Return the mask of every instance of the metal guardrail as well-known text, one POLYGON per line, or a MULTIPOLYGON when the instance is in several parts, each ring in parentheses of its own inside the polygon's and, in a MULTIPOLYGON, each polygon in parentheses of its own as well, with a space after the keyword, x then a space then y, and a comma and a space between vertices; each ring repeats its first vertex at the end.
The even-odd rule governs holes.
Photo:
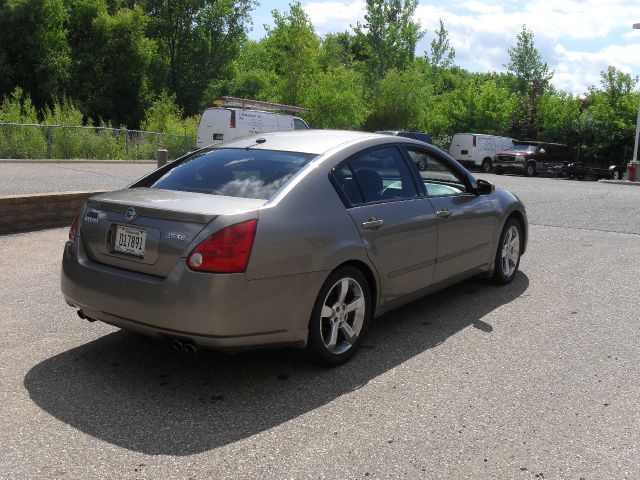
POLYGON ((106 127, 13 123, 0 123, 0 158, 63 159, 115 159, 132 160, 155 159, 158 148, 167 148, 170 159, 174 159, 190 151, 195 149, 195 136, 106 127))

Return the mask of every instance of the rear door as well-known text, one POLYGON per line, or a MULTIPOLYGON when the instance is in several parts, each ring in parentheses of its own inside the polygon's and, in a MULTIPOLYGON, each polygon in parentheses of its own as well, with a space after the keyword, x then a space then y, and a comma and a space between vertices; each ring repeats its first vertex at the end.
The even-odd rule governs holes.
POLYGON ((405 159, 396 145, 374 148, 358 154, 337 166, 332 173, 332 177, 364 242, 368 255, 378 272, 381 284, 381 302, 386 303, 426 287, 432 283, 437 237, 437 224, 433 208, 418 188, 405 159))
POLYGON ((202 115, 197 134, 197 147, 200 148, 236 137, 229 135, 232 112, 228 109, 212 108, 204 111, 202 115))
POLYGON ((449 154, 457 160, 461 161, 473 160, 473 135, 469 134, 455 134, 450 145, 449 154))
POLYGON ((495 204, 489 195, 477 195, 471 191, 466 175, 462 172, 447 159, 436 152, 408 145, 406 151, 415 164, 426 165, 419 173, 424 183, 428 198, 438 222, 438 231, 437 248, 435 262, 434 283, 440 282, 488 264, 493 259, 493 237, 497 222, 497 213, 495 204))

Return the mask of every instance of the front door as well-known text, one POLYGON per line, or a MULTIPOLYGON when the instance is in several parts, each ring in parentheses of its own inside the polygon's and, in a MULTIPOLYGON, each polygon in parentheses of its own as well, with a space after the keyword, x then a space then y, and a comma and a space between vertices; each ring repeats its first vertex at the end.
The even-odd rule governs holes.
POLYGON ((377 270, 380 281, 381 303, 386 303, 426 287, 432 283, 434 270, 437 236, 437 222, 434 211, 429 201, 420 193, 403 156, 397 146, 385 146, 360 153, 339 165, 333 172, 333 176, 349 203, 348 210, 362 238, 368 255, 377 270))
POLYGON ((434 281, 436 283, 487 265, 493 261, 494 248, 492 243, 497 222, 496 206, 488 195, 477 195, 470 191, 464 175, 451 165, 450 161, 436 153, 415 147, 407 147, 407 151, 414 162, 424 167, 419 172, 424 183, 428 199, 435 213, 438 223, 438 234, 434 281))

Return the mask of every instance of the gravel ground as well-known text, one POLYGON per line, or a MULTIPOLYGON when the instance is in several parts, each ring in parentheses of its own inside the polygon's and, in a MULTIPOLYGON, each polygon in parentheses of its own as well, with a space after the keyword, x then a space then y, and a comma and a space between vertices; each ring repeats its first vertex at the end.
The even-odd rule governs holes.
POLYGON ((613 185, 489 175, 499 185, 509 186, 526 202, 531 222, 530 245, 514 283, 500 288, 481 280, 470 280, 379 318, 358 355, 348 364, 335 369, 318 369, 303 362, 293 350, 253 352, 230 356, 205 352, 193 358, 177 355, 152 341, 102 324, 81 322, 59 294, 59 263, 66 230, 59 229, 0 237, 0 303, 0 419, 0 478, 217 479, 257 478, 594 479, 640 479, 640 379, 637 287, 640 256, 637 188, 613 185))

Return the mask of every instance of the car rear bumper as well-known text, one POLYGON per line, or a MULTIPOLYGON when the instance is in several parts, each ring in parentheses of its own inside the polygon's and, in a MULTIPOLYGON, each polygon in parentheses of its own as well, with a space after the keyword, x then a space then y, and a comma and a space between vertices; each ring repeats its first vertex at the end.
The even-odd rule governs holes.
POLYGON ((126 329, 161 338, 176 338, 202 346, 220 349, 232 349, 275 344, 306 344, 308 323, 316 297, 328 272, 319 272, 258 280, 247 280, 245 274, 230 274, 222 275, 193 272, 186 267, 182 258, 165 279, 93 262, 86 256, 79 239, 74 246, 66 245, 63 256, 60 288, 67 303, 80 310, 88 317, 126 329))

